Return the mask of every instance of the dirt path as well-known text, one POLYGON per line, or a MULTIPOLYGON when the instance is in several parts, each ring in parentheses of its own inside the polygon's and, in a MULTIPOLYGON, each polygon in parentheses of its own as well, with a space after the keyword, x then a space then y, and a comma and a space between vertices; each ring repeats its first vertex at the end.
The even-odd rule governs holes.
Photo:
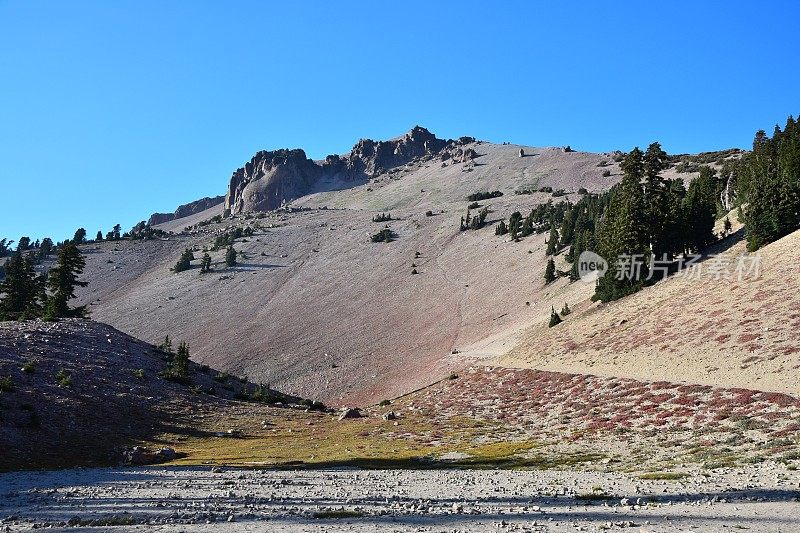
POLYGON ((343 531, 363 530, 388 531, 468 530, 581 531, 634 528, 638 531, 720 531, 726 528, 776 532, 800 530, 800 473, 770 462, 755 466, 693 474, 679 480, 644 480, 613 473, 560 471, 463 470, 353 470, 271 471, 195 468, 97 469, 0 474, 0 530, 19 531, 49 526, 59 528, 71 525, 95 526, 99 531, 118 524, 115 530, 138 531, 343 531))

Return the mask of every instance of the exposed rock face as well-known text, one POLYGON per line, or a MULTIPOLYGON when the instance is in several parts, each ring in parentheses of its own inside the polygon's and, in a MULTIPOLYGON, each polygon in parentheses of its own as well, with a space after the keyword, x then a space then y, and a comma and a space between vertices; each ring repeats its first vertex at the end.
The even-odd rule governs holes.
POLYGON ((234 214, 251 211, 265 211, 275 209, 281 206, 283 202, 309 193, 322 174, 323 167, 308 158, 302 149, 281 149, 274 151, 260 151, 244 166, 233 173, 225 200, 225 209, 234 214))
POLYGON ((292 150, 260 151, 243 167, 233 173, 225 201, 225 208, 233 214, 251 211, 263 211, 279 208, 283 203, 312 192, 319 181, 324 178, 334 178, 346 181, 357 181, 371 178, 415 160, 434 158, 447 151, 458 161, 468 161, 476 156, 473 150, 469 153, 461 147, 475 140, 466 136, 456 141, 439 139, 425 128, 417 126, 399 138, 387 141, 360 140, 347 155, 329 155, 320 164, 308 159, 304 151, 299 149, 292 150))
POLYGON ((148 221, 148 225, 156 225, 195 214, 220 204, 226 199, 224 195, 213 197, 206 197, 201 199, 178 207, 174 213, 155 213, 151 215, 148 221))

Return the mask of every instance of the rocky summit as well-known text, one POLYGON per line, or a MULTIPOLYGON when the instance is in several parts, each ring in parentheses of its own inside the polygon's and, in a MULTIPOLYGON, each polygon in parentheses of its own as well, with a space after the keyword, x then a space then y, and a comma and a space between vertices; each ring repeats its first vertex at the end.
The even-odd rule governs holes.
POLYGON ((369 179, 415 161, 429 160, 439 156, 443 161, 468 162, 477 155, 473 149, 463 147, 475 141, 472 137, 463 137, 457 140, 441 140, 424 127, 416 126, 399 138, 385 141, 375 141, 371 139, 361 139, 353 147, 350 153, 343 155, 329 155, 323 161, 315 162, 308 158, 302 149, 281 149, 273 151, 259 151, 247 164, 233 172, 225 199, 225 213, 234 214, 256 211, 267 211, 277 209, 285 203, 315 191, 319 182, 333 180, 352 183, 369 179))

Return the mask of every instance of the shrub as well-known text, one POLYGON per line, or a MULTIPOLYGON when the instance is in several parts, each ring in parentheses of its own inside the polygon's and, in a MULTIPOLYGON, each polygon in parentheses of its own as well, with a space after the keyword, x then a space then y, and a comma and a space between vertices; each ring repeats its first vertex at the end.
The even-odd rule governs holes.
POLYGON ((602 176, 604 177, 608 177, 611 176, 611 171, 607 169, 602 172, 602 176))
POLYGON ((36 361, 33 360, 29 360, 25 362, 21 368, 22 373, 32 374, 35 370, 36 366, 36 361))
POLYGON ((504 195, 501 191, 495 190, 497 191, 485 192, 479 192, 471 194, 467 198, 468 201, 473 202, 499 197, 504 195))
POLYGON ((385 222, 393 220, 390 213, 379 213, 381 214, 372 217, 372 221, 375 222, 385 222))
POLYGON ((411 274, 413 275, 417 275, 418 273, 419 272, 415 269, 412 269, 411 274))
POLYGON ((138 369, 133 372, 134 377, 139 380, 144 380, 145 378, 145 373, 144 369, 138 369))
POLYGON ((0 393, 5 392, 9 392, 13 390, 12 380, 11 376, 6 376, 0 379, 0 393))
POLYGON ((539 189, 539 192, 551 194, 550 193, 554 192, 553 191, 552 187, 548 186, 544 186, 539 189))
POLYGON ((565 302, 560 314, 563 316, 566 316, 570 314, 571 312, 571 310, 566 302, 565 302))
POLYGON ((391 401, 386 399, 383 399, 379 404, 380 407, 385 407, 391 405, 391 401))
POLYGON ((433 216, 433 212, 430 210, 429 210, 425 212, 425 216, 427 217, 431 217, 433 216))
POLYGON ((449 380, 454 380, 459 378, 458 374, 454 372, 451 372, 448 377, 449 380))
POLYGON ((371 236, 371 242, 392 242, 396 236, 396 235, 390 228, 386 227, 377 233, 371 236))
POLYGON ((584 195, 588 194, 588 190, 586 188, 582 187, 577 190, 578 194, 584 195))
POLYGON ((71 377, 62 367, 56 375, 56 380, 59 388, 72 388, 72 382, 71 377))
POLYGON ((222 383, 226 383, 229 379, 230 377, 228 373, 226 372, 219 372, 213 379, 217 382, 222 383))
POLYGON ((472 203, 468 205, 468 209, 475 209, 481 206, 480 205, 478 202, 472 202, 472 203))

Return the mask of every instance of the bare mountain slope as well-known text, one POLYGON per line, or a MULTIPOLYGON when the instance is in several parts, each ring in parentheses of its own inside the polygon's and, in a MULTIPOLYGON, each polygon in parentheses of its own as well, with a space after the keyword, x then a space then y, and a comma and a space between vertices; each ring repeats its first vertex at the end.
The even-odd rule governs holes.
MULTIPOLYGON (((349 154, 311 163, 301 151, 262 152, 234 174, 225 204, 235 212, 218 223, 196 226, 165 241, 99 243, 87 247, 89 287, 80 291, 80 303, 90 304, 94 317, 145 340, 156 341, 167 333, 191 341, 195 359, 278 386, 287 392, 337 403, 379 401, 424 386, 467 364, 472 357, 494 357, 510 349, 524 327, 546 320, 551 305, 576 304, 589 298, 592 287, 560 281, 544 287, 545 235, 532 236, 515 243, 494 234, 494 224, 518 210, 524 213, 539 203, 562 200, 547 193, 513 194, 550 187, 576 202, 579 189, 605 191, 621 177, 614 155, 567 151, 563 149, 493 144, 466 138, 442 142, 425 130, 417 128, 391 142, 360 141, 349 154), (241 264, 230 269, 223 266, 224 250, 212 251, 215 273, 200 276, 196 268, 177 275, 169 271, 185 248, 194 248, 198 259, 226 229, 255 227, 255 235, 237 243, 241 264), (479 202, 490 209, 487 228, 458 232, 471 193, 500 190, 504 196, 479 202), (392 243, 372 243, 369 238, 385 226, 371 220, 375 214, 389 211, 391 228, 398 236, 392 243), (288 201, 289 208, 255 215, 248 208, 279 205, 288 201), (303 168, 299 184, 288 183, 303 168)), ((199 214, 169 222, 159 227, 177 232, 222 212, 219 206, 199 214)), ((558 268, 567 268, 562 258, 558 258, 558 268)))
MULTIPOLYGON (((798 231, 759 250, 761 258, 759 277, 745 276, 740 282, 735 274, 729 278, 709 259, 700 265, 701 270, 694 275, 675 276, 631 296, 608 305, 592 304, 569 316, 565 322, 551 329, 539 323, 528 330, 519 346, 499 360, 502 365, 566 372, 590 373, 605 376, 622 376, 642 380, 678 381, 800 394, 800 382, 797 378, 800 367, 800 295, 798 291, 797 250, 800 245, 800 235, 798 231)), ((731 273, 736 268, 738 256, 745 253, 745 242, 731 237, 735 244, 723 242, 717 248, 729 262, 731 273)))
MULTIPOLYGON (((375 401, 423 386, 464 365, 463 356, 452 357, 453 350, 488 357, 511 347, 512 335, 533 320, 541 320, 549 311, 546 294, 557 294, 558 305, 587 298, 587 287, 560 283, 544 288, 544 236, 533 236, 516 243, 494 235, 494 222, 516 210, 524 211, 552 197, 546 193, 514 195, 515 189, 548 186, 574 194, 579 187, 600 191, 618 179, 616 166, 611 162, 612 177, 603 177, 601 164, 611 156, 525 147, 526 157, 519 158, 519 147, 471 142, 477 156, 466 164, 419 159, 363 183, 317 184, 323 190, 292 203, 303 210, 268 212, 260 219, 244 214, 163 241, 98 243, 87 247, 87 278, 94 280, 80 295, 81 303, 90 303, 93 317, 153 343, 167 334, 190 340, 195 359, 283 387, 285 391, 336 402, 375 401), (244 256, 233 270, 223 268, 223 250, 212 253, 217 271, 201 277, 196 269, 177 275, 169 271, 185 247, 210 248, 216 235, 228 228, 260 225, 254 236, 235 246, 244 256), (491 224, 478 231, 458 232, 460 218, 466 214, 467 194, 499 188, 505 196, 480 203, 489 206, 491 224), (371 219, 380 210, 392 210, 390 226, 399 236, 393 243, 372 243, 369 237, 385 225, 371 219)), ((179 231, 189 222, 176 219, 161 227, 179 231)))

